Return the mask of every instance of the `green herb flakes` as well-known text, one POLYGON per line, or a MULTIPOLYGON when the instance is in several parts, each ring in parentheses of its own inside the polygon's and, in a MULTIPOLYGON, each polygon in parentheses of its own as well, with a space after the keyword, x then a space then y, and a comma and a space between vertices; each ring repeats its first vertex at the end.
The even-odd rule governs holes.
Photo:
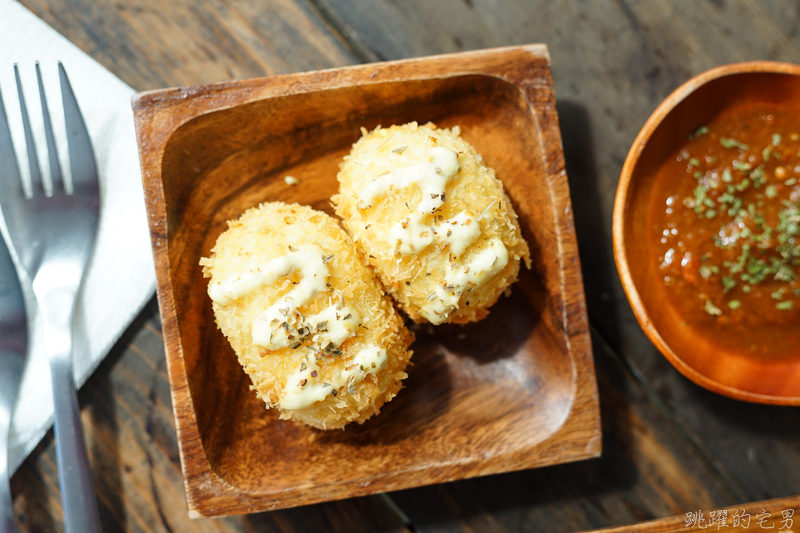
POLYGON ((727 149, 736 148, 743 150, 749 149, 749 146, 734 139, 730 138, 720 138, 720 143, 723 147, 727 149))
POLYGON ((771 293, 772 298, 777 300, 781 300, 786 289, 785 288, 781 288, 776 291, 771 293))
POLYGON ((800 306, 800 202, 800 168, 799 135, 780 130, 780 122, 776 122, 775 133, 747 127, 746 122, 737 127, 712 131, 704 125, 688 137, 692 140, 702 135, 710 135, 699 143, 687 143, 681 150, 675 170, 681 170, 683 201, 676 206, 684 212, 668 209, 669 221, 679 222, 693 210, 697 219, 688 226, 679 229, 681 238, 669 242, 675 253, 684 256, 681 266, 685 279, 695 286, 702 302, 692 299, 693 305, 702 305, 705 316, 720 317, 733 315, 733 321, 747 320, 738 310, 756 313, 771 301, 778 310, 792 310, 796 300, 800 306), (689 253, 694 259, 687 263, 689 253))
POLYGON ((737 283, 734 278, 733 278, 729 276, 723 276, 722 279, 725 294, 731 290, 736 287, 737 283))
POLYGON ((773 185, 769 185, 765 190, 765 194, 769 199, 774 198, 777 194, 777 190, 775 186, 773 185))
POLYGON ((689 141, 697 138, 708 133, 709 129, 706 125, 699 127, 694 133, 689 135, 688 137, 689 141))
POLYGON ((722 173, 722 181, 726 183, 728 183, 732 182, 732 175, 731 171, 727 168, 725 168, 722 173))
POLYGON ((755 187, 758 188, 766 181, 766 175, 764 171, 764 165, 760 165, 749 175, 755 187))
POLYGON ((704 310, 710 315, 714 316, 718 316, 722 315, 722 311, 716 306, 713 303, 709 298, 705 300, 704 310))
POLYGON ((714 274, 719 274, 719 268, 714 265, 704 265, 706 264, 700 266, 698 270, 701 275, 704 279, 708 279, 714 274))

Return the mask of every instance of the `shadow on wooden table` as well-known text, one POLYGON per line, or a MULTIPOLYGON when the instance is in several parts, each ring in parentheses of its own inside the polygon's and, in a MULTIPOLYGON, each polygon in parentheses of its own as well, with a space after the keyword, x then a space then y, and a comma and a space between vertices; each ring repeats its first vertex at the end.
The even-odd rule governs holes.
POLYGON ((602 190, 593 155, 595 151, 588 112, 582 105, 568 101, 559 101, 557 105, 575 226, 581 263, 587 307, 591 325, 600 331, 604 338, 613 346, 619 346, 621 337, 619 318, 613 300, 613 287, 619 284, 618 276, 614 266, 612 243, 610 231, 610 213, 604 213, 602 199, 610 194, 602 190))

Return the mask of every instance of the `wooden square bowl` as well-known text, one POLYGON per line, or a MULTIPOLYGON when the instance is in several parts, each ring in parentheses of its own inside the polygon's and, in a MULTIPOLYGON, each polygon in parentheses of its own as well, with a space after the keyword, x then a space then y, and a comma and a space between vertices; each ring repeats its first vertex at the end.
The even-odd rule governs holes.
POLYGON ((598 401, 576 242, 546 46, 534 45, 426 58, 139 94, 133 100, 173 400, 190 516, 207 517, 287 507, 558 463, 598 456, 601 445, 598 401), (249 389, 250 382, 216 324, 198 259, 207 255, 228 221, 262 201, 299 202, 333 214, 329 199, 337 190, 338 165, 360 135, 359 128, 405 123, 434 121, 441 127, 457 126, 502 180, 519 214, 523 232, 531 247, 534 265, 482 322, 463 327, 420 328, 405 389, 380 414, 361 426, 327 432, 278 419, 249 389), (286 174, 299 178, 299 185, 287 185, 286 174))

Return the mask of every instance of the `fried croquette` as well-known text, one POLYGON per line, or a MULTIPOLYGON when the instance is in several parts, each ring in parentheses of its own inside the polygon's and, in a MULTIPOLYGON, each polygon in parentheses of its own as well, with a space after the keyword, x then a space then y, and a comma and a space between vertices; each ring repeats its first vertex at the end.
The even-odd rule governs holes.
POLYGON ((510 284, 516 281, 521 258, 529 268, 529 248, 522 237, 516 214, 500 182, 473 147, 461 138, 459 128, 439 129, 432 123, 422 126, 413 123, 368 132, 362 127, 362 136, 342 163, 338 176, 340 191, 332 198, 336 210, 354 240, 364 251, 383 283, 404 311, 416 322, 463 323, 480 320, 510 284))
POLYGON ((411 354, 408 347, 414 339, 349 237, 332 217, 307 207, 276 202, 263 204, 247 211, 219 237, 209 257, 201 260, 205 277, 211 278, 208 290, 218 326, 227 338, 252 383, 251 387, 267 406, 279 410, 281 419, 293 419, 321 429, 341 428, 351 421, 362 423, 373 415, 400 390, 411 354))

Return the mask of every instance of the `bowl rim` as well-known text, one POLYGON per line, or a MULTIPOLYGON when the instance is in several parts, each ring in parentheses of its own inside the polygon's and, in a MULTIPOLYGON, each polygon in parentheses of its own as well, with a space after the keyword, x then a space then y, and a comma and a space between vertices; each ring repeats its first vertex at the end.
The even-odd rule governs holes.
POLYGON ((759 394, 726 385, 701 374, 685 362, 672 350, 651 321, 631 275, 626 252, 624 223, 629 211, 628 200, 634 170, 645 147, 660 124, 677 106, 698 89, 712 81, 728 76, 743 74, 786 74, 800 76, 800 65, 771 61, 750 61, 720 66, 696 75, 675 89, 651 114, 636 137, 627 155, 621 172, 616 194, 612 219, 612 237, 614 258, 623 288, 637 320, 647 337, 679 372, 695 383, 711 391, 732 398, 757 403, 780 405, 800 405, 800 396, 783 396, 759 394))

